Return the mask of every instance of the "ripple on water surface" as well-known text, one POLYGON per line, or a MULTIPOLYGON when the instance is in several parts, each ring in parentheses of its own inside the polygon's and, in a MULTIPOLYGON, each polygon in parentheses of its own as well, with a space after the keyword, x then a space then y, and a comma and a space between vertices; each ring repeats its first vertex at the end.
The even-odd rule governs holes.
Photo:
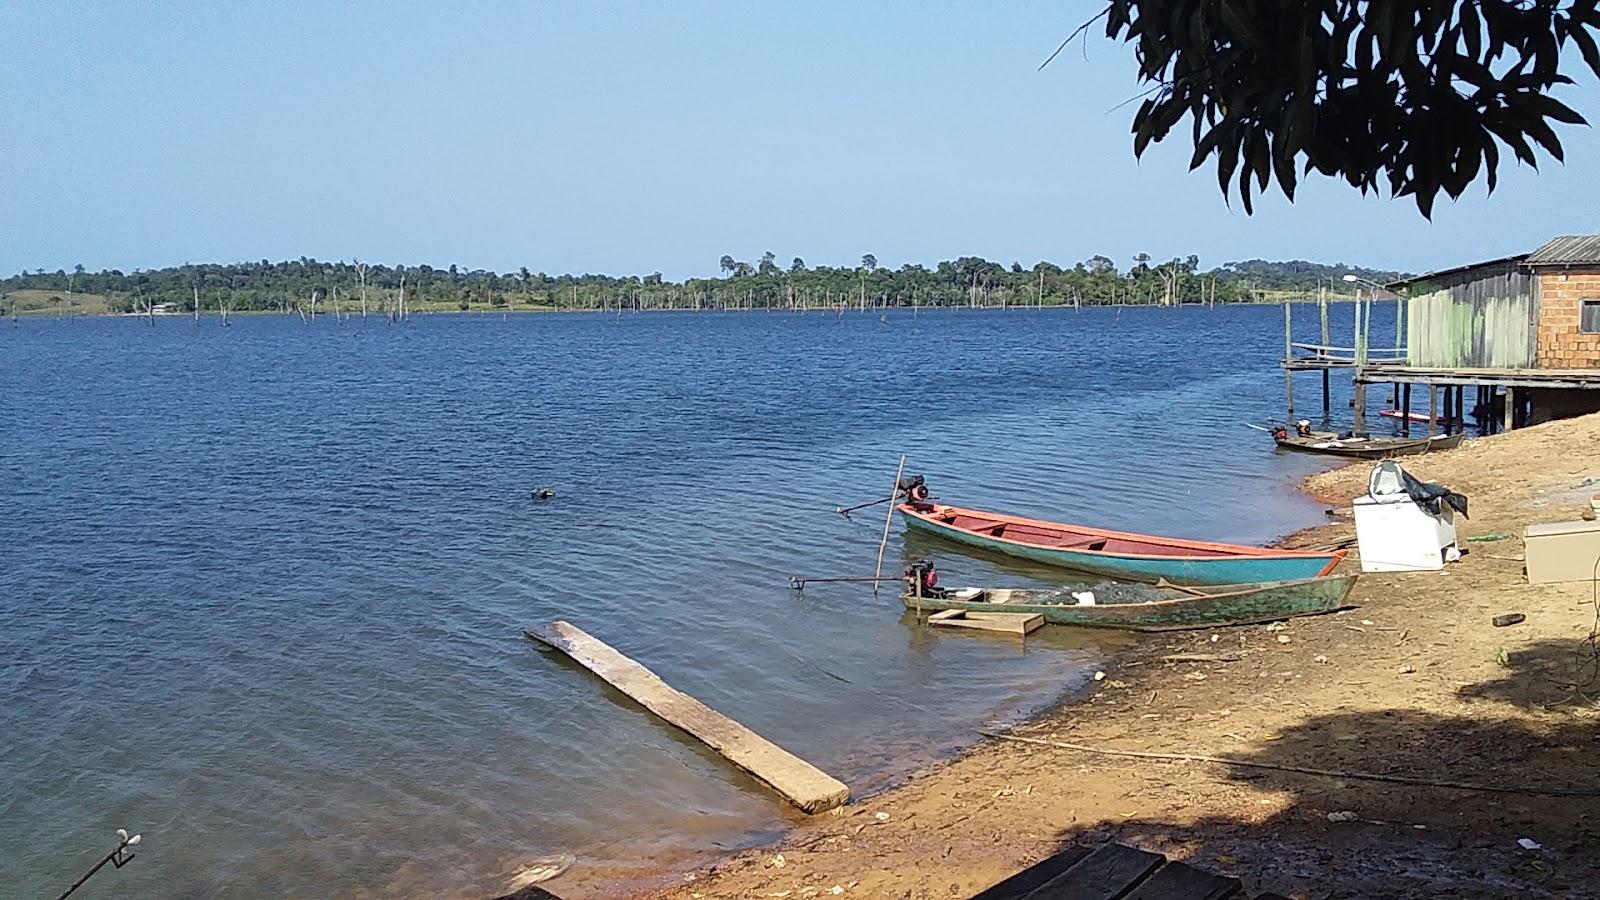
MULTIPOLYGON (((241 317, 228 330, 179 320, 28 320, 0 336, 0 466, 8 481, 0 504, 0 740, 0 880, 23 896, 59 891, 122 825, 147 834, 138 862, 107 877, 124 895, 423 892, 494 883, 526 857, 571 850, 584 864, 661 861, 770 832, 791 818, 760 786, 520 636, 522 624, 566 617, 657 670, 663 677, 865 791, 966 744, 986 721, 1015 717, 1078 685, 1113 639, 1049 629, 1021 643, 914 628, 891 593, 824 583, 792 595, 787 575, 871 572, 882 508, 842 519, 831 508, 885 492, 900 451, 947 499, 1048 517, 1218 539, 1261 541, 1306 523, 1315 510, 1284 490, 1316 463, 1277 456, 1240 424, 1280 407, 1275 310, 1128 309, 867 315, 426 316, 405 325, 241 317), (557 498, 533 504, 527 491, 548 483, 557 498)), ((903 539, 895 528, 887 566, 930 553, 950 582, 1034 582, 1051 573, 903 539)))

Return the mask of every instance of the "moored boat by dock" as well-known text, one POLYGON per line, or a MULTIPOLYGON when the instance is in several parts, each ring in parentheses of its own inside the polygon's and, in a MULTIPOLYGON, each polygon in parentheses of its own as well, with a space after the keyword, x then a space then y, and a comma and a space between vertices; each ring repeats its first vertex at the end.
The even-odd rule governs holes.
POLYGON ((1465 432, 1420 438, 1357 436, 1343 437, 1330 433, 1289 434, 1286 428, 1280 427, 1271 432, 1278 447, 1287 450, 1360 459, 1381 459, 1400 456, 1418 455, 1432 451, 1453 449, 1461 444, 1465 432))

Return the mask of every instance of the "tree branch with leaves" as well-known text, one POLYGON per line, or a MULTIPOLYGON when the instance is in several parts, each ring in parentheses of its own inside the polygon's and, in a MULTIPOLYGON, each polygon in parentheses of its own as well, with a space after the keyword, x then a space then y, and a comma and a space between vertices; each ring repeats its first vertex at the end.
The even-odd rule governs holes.
POLYGON ((1560 162, 1565 156, 1553 124, 1586 125, 1584 118, 1548 92, 1574 81, 1560 69, 1563 56, 1575 49, 1590 72, 1600 75, 1600 0, 1304 0, 1111 0, 1100 14, 1074 32, 1063 46, 1102 18, 1109 39, 1133 45, 1141 81, 1150 86, 1131 124, 1136 157, 1187 120, 1193 145, 1192 170, 1212 162, 1224 197, 1237 193, 1247 213, 1253 212, 1253 197, 1273 184, 1292 201, 1302 175, 1314 172, 1342 179, 1362 192, 1386 190, 1393 197, 1410 197, 1429 218, 1440 192, 1454 199, 1481 178, 1493 192, 1503 150, 1536 169, 1542 152, 1560 162))

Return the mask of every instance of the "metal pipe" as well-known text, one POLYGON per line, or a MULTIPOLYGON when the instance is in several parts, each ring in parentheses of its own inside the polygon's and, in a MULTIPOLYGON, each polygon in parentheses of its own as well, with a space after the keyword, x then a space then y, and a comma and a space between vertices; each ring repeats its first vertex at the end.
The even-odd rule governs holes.
POLYGON ((790 586, 796 590, 803 590, 806 583, 813 582, 869 582, 876 583, 886 581, 898 581, 904 576, 846 576, 810 577, 790 576, 790 586))
POLYGON ((848 507, 836 507, 835 512, 841 515, 847 516, 850 512, 887 502, 896 498, 894 497, 888 497, 858 504, 848 507))

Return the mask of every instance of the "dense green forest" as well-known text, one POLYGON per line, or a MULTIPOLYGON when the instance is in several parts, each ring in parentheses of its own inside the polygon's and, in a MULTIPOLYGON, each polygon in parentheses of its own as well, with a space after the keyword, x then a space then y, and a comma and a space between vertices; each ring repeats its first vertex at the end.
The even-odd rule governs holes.
POLYGON ((752 263, 726 255, 720 261, 721 277, 666 281, 659 272, 642 276, 552 275, 523 268, 512 272, 322 261, 303 257, 292 261, 185 265, 151 270, 26 272, 0 281, 7 309, 90 310, 81 298, 96 297, 109 312, 135 312, 157 307, 191 312, 197 299, 202 311, 252 310, 391 313, 403 309, 671 309, 876 307, 1143 304, 1250 301, 1313 293, 1326 286, 1332 293, 1351 293, 1341 277, 1348 272, 1377 283, 1398 278, 1400 273, 1335 264, 1246 260, 1203 271, 1196 255, 1154 264, 1148 254, 1139 254, 1125 270, 1099 254, 1067 268, 1050 262, 1005 265, 978 257, 963 257, 931 267, 910 263, 895 269, 881 267, 870 253, 855 267, 809 266, 797 256, 785 266, 769 251, 752 263))

